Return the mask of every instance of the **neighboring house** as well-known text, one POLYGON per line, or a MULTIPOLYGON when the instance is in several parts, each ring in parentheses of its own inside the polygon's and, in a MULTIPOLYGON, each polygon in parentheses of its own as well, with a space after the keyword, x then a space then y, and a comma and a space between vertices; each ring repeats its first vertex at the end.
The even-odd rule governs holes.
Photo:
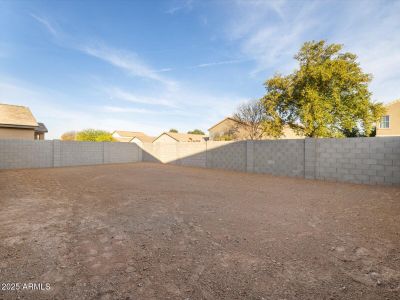
MULTIPOLYGON (((228 139, 239 140, 244 140, 249 139, 249 133, 246 127, 247 125, 240 122, 231 117, 227 117, 210 128, 208 129, 210 138, 212 140, 228 139)), ((300 136, 295 133, 289 126, 284 126, 283 131, 283 136, 279 139, 301 139, 305 136, 300 136)), ((262 139, 273 139, 270 137, 266 136, 262 139)))
POLYGON ((28 107, 16 105, 0 104, 0 139, 16 139, 33 140, 37 139, 44 140, 47 129, 43 123, 38 123, 28 107))
POLYGON ((130 143, 134 143, 142 147, 143 143, 152 143, 155 138, 155 137, 148 136, 144 134, 142 135, 138 135, 131 139, 130 143))
POLYGON ((117 130, 112 133, 112 137, 117 141, 122 142, 130 142, 135 136, 139 135, 143 135, 145 134, 141 132, 125 131, 117 130))
POLYGON ((377 127, 376 136, 400 136, 400 99, 390 103, 385 106, 386 108, 386 113, 381 119, 379 123, 378 121, 377 127))
POLYGON ((45 133, 49 132, 44 124, 45 123, 38 122, 38 126, 35 130, 35 140, 44 140, 45 138, 45 133))
POLYGON ((181 133, 165 132, 154 139, 153 143, 155 144, 159 144, 163 143, 168 144, 172 143, 185 142, 203 142, 208 138, 204 135, 190 134, 181 133))
POLYGON ((154 139, 154 137, 149 136, 142 132, 126 131, 117 130, 112 133, 112 137, 117 141, 122 142, 126 142, 137 143, 135 144, 141 145, 144 143, 151 143, 154 139))
POLYGON ((247 139, 248 137, 248 133, 244 126, 238 126, 242 124, 233 118, 229 117, 227 117, 210 128, 208 130, 209 132, 209 136, 211 140, 215 140, 232 137, 233 139, 242 140, 247 139))

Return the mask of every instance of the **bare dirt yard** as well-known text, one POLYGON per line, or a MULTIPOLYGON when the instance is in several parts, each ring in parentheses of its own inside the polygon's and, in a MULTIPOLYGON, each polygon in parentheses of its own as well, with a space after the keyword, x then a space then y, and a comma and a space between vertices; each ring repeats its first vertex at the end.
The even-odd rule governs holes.
POLYGON ((335 183, 252 174, 144 163, 119 165, 0 171, 0 280, 3 284, 0 299, 270 299, 400 299, 400 188, 335 183), (5 283, 37 283, 36 288, 9 291, 11 286, 5 283), (38 283, 50 284, 50 289, 38 290, 38 283))

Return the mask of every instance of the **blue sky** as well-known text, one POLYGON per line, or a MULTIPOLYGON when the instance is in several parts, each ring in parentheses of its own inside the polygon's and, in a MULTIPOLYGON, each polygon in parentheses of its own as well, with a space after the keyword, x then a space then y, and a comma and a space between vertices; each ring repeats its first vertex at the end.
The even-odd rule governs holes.
POLYGON ((154 136, 173 127, 182 132, 196 128, 205 130, 219 120, 233 112, 239 103, 262 96, 264 92, 263 82, 277 72, 286 74, 297 66, 293 57, 303 42, 322 39, 345 45, 345 50, 356 53, 363 69, 375 76, 370 87, 375 101, 389 102, 400 97, 400 1, 237 1, 233 0, 207 1, 194 0, 174 1, 0 1, 0 102, 29 106, 38 120, 46 123, 49 130, 48 138, 57 138, 65 131, 93 128, 143 131, 154 136))

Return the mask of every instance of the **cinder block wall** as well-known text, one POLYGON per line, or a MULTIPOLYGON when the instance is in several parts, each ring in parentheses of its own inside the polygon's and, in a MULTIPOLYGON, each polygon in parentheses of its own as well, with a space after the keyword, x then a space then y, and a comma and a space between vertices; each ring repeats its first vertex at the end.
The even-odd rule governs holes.
POLYGON ((372 184, 400 185, 400 137, 377 137, 375 138, 359 138, 337 139, 306 139, 306 177, 327 180, 372 184))
POLYGON ((7 140, 0 140, 0 169, 53 167, 104 164, 109 163, 126 163, 142 161, 169 163, 187 166, 227 169, 238 171, 262 173, 277 175, 303 177, 310 179, 316 179, 371 184, 400 185, 400 137, 380 137, 378 138, 318 139, 259 141, 220 142, 159 144, 144 144, 140 149, 138 145, 131 143, 106 143, 47 141, 7 140))
POLYGON ((142 161, 142 151, 136 144, 128 143, 108 143, 64 141, 55 140, 51 141, 34 140, 30 141, 24 140, 0 140, 0 169, 31 168, 60 167, 67 166, 90 165, 112 163, 126 163, 142 161))
POLYGON ((154 145, 150 144, 143 145, 143 161, 149 161, 201 167, 226 169, 240 171, 262 173, 285 176, 303 177, 309 179, 316 179, 371 184, 400 185, 400 137, 381 137, 377 138, 318 139, 250 141, 230 142, 185 143, 165 144, 154 145))
POLYGON ((305 151, 304 146, 304 140, 282 140, 260 141, 248 142, 253 144, 254 157, 253 160, 253 171, 259 173, 266 173, 276 175, 302 177, 304 177, 304 170, 305 160, 304 155, 305 151))

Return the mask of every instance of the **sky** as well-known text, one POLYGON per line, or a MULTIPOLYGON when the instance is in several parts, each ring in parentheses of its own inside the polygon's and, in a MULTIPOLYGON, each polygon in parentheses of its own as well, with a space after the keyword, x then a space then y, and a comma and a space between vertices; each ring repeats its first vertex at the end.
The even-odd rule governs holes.
POLYGON ((141 131, 154 136, 175 127, 182 133, 197 128, 205 131, 221 119, 232 114, 240 103, 262 97, 265 92, 264 82, 277 73, 288 74, 298 66, 293 57, 305 41, 325 39, 330 43, 344 44, 344 50, 355 53, 363 70, 372 74, 374 78, 370 86, 373 100, 387 103, 400 97, 400 1, 308 1, 282 0, 274 1, 198 0, 76 1, 11 1, 1 0, 0 5, 0 103, 28 105, 38 121, 45 123, 49 130, 47 138, 59 138, 63 132, 88 128, 141 131))

